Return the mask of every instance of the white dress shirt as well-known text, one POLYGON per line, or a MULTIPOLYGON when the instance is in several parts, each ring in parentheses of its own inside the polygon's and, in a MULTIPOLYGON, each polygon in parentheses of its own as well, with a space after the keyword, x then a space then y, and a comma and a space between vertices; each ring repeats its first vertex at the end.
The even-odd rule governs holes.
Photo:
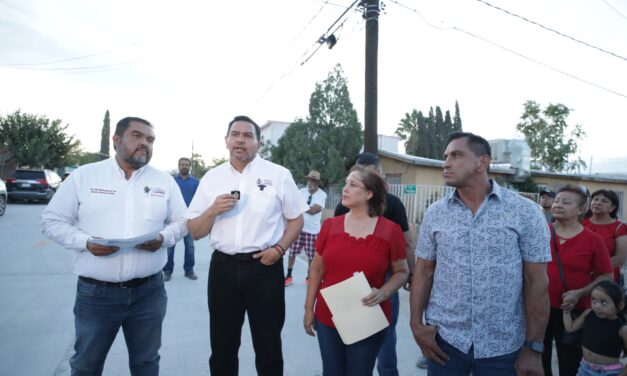
POLYGON ((197 191, 188 209, 186 216, 189 220, 198 217, 213 204, 217 196, 236 190, 240 191, 240 199, 234 208, 216 217, 211 230, 211 247, 227 254, 246 253, 265 249, 277 243, 283 235, 287 219, 294 219, 309 209, 305 199, 300 193, 288 169, 256 156, 244 169, 241 174, 228 162, 214 168, 207 172, 201 180, 197 191))
POLYGON ((65 247, 74 250, 73 271, 76 275, 89 277, 104 281, 117 282, 149 276, 156 273, 162 269, 167 259, 166 248, 173 245, 187 234, 185 215, 186 206, 178 186, 171 176, 150 166, 145 166, 133 172, 132 176, 127 180, 115 157, 107 160, 83 166, 72 172, 59 188, 42 215, 43 222, 42 229, 45 235, 65 247), (161 249, 154 252, 132 248, 123 248, 112 254, 105 256, 95 256, 85 248, 89 238, 124 239, 138 236, 159 230, 164 239, 161 249))
MULTIPOLYGON (((322 210, 315 214, 304 213, 304 226, 302 231, 311 234, 319 234, 321 226, 321 222, 322 210)), ((318 188, 316 192, 312 195, 312 199, 309 205, 310 207, 315 204, 319 205, 323 210, 326 202, 327 195, 322 189, 318 188)), ((301 194, 305 197, 306 201, 310 195, 307 187, 300 189, 301 194)))

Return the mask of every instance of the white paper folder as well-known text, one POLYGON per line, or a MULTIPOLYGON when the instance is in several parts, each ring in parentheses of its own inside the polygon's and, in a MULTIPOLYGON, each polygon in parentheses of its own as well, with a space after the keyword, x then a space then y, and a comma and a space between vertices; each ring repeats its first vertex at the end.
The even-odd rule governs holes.
POLYGON ((332 319, 341 338, 344 344, 349 345, 366 338, 384 329, 390 325, 380 305, 370 306, 365 306, 361 300, 371 292, 371 288, 367 281, 363 272, 357 272, 351 277, 332 286, 322 289, 321 293, 327 304, 332 314, 332 319))

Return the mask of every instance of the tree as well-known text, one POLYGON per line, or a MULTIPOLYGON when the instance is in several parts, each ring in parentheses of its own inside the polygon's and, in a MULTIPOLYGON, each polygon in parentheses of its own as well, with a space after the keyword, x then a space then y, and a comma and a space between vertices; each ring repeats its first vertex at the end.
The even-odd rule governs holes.
POLYGON ((355 110, 350 99, 347 81, 343 74, 342 67, 338 63, 324 81, 316 83, 315 89, 310 98, 309 109, 309 115, 304 119, 298 118, 288 127, 276 146, 271 147, 271 160, 289 169, 296 180, 303 179, 312 168, 320 171, 323 184, 331 184, 339 181, 345 177, 347 168, 354 160, 363 144, 363 132, 355 110))
POLYGON ((109 157, 110 145, 110 119, 109 110, 107 110, 104 117, 103 124, 101 132, 101 141, 100 152, 101 160, 107 159, 109 157))
POLYGON ((536 102, 530 100, 524 103, 524 111, 521 117, 521 122, 517 124, 516 128, 525 138, 531 149, 532 168, 556 171, 567 171, 574 170, 580 167, 585 169, 586 163, 580 158, 569 160, 572 155, 576 153, 578 148, 577 141, 584 139, 585 133, 579 124, 575 125, 570 133, 566 135, 568 127, 566 120, 570 112, 569 108, 562 104, 550 104, 544 109, 536 102))
POLYGON ((204 160, 201 154, 197 153, 192 153, 192 163, 191 174, 196 177, 200 179, 204 176, 206 172, 215 167, 228 161, 228 159, 224 158, 213 158, 211 164, 207 165, 204 160))
POLYGON ((46 116, 23 113, 18 110, 13 113, 0 118, 0 144, 6 147, 10 152, 10 160, 21 166, 26 166, 52 168, 63 167, 79 153, 80 144, 79 140, 74 140, 74 136, 69 136, 66 132, 68 125, 62 126, 60 119, 50 121, 46 116))
POLYGON ((447 110, 444 117, 440 106, 430 108, 428 117, 425 117, 422 112, 415 109, 410 113, 406 113, 404 118, 400 122, 395 132, 401 139, 405 141, 405 149, 407 154, 436 159, 441 159, 446 147, 446 143, 449 133, 456 131, 461 131, 461 118, 459 114, 459 107, 456 101, 456 113, 454 119, 451 119, 450 111, 447 110))

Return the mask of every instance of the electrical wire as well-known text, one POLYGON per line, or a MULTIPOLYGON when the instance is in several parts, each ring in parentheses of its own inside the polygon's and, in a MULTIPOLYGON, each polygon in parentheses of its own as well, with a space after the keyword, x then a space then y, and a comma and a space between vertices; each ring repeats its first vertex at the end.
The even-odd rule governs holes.
POLYGON ((527 56, 477 35, 457 27, 439 27, 427 21, 418 11, 398 2, 397 0, 388 0, 393 3, 414 12, 420 16, 427 25, 441 31, 450 29, 467 35, 480 40, 484 42, 522 58, 537 64, 573 79, 624 98, 627 98, 627 95, 613 90, 574 75, 527 56))
POLYGON ((35 66, 46 65, 52 65, 60 63, 91 58, 105 55, 135 46, 142 42, 136 42, 119 48, 118 48, 100 52, 92 54, 75 57, 57 60, 45 62, 35 63, 24 63, 0 64, 0 66, 7 67, 35 66))
POLYGON ((623 18, 627 20, 627 16, 624 15, 610 4, 609 4, 607 0, 603 0, 604 3, 615 12, 623 18))
POLYGON ((610 55, 625 61, 627 61, 627 57, 624 57, 615 53, 593 45, 575 38, 551 28, 534 21, 527 18, 514 13, 507 10, 491 4, 486 1, 482 0, 475 0, 488 6, 503 12, 511 16, 521 19, 525 21, 548 31, 550 31, 563 37, 571 40, 591 48, 610 55))

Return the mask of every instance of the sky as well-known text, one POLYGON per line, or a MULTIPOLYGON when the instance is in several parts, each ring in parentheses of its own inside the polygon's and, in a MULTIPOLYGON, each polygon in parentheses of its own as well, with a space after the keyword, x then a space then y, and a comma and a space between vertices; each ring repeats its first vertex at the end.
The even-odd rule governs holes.
MULTIPOLYGON (((154 123, 156 136, 152 165, 165 170, 176 169, 178 157, 191 155, 191 147, 207 161, 228 156, 224 141, 228 123, 235 115, 246 114, 262 125, 268 120, 289 121, 307 116, 309 100, 317 82, 323 81, 336 64, 342 64, 353 103, 363 125, 365 24, 360 11, 351 10, 335 26, 331 27, 353 0, 232 0, 219 2, 138 0, 85 1, 81 0, 0 0, 0 116, 19 110, 62 120, 87 151, 99 151, 103 114, 109 109, 113 125, 124 116, 140 116, 154 123), (318 38, 331 30, 339 41, 331 50, 324 46, 314 53, 318 38)), ((392 135, 405 114, 415 109, 428 113, 430 106, 454 112, 455 100, 459 103, 463 129, 491 139, 522 137, 515 129, 528 99, 542 104, 561 103, 573 110, 567 121, 569 125, 581 124, 586 134, 578 155, 590 165, 586 172, 627 173, 627 2, 620 0, 425 0, 383 0, 384 9, 379 18, 378 133, 392 135)))

